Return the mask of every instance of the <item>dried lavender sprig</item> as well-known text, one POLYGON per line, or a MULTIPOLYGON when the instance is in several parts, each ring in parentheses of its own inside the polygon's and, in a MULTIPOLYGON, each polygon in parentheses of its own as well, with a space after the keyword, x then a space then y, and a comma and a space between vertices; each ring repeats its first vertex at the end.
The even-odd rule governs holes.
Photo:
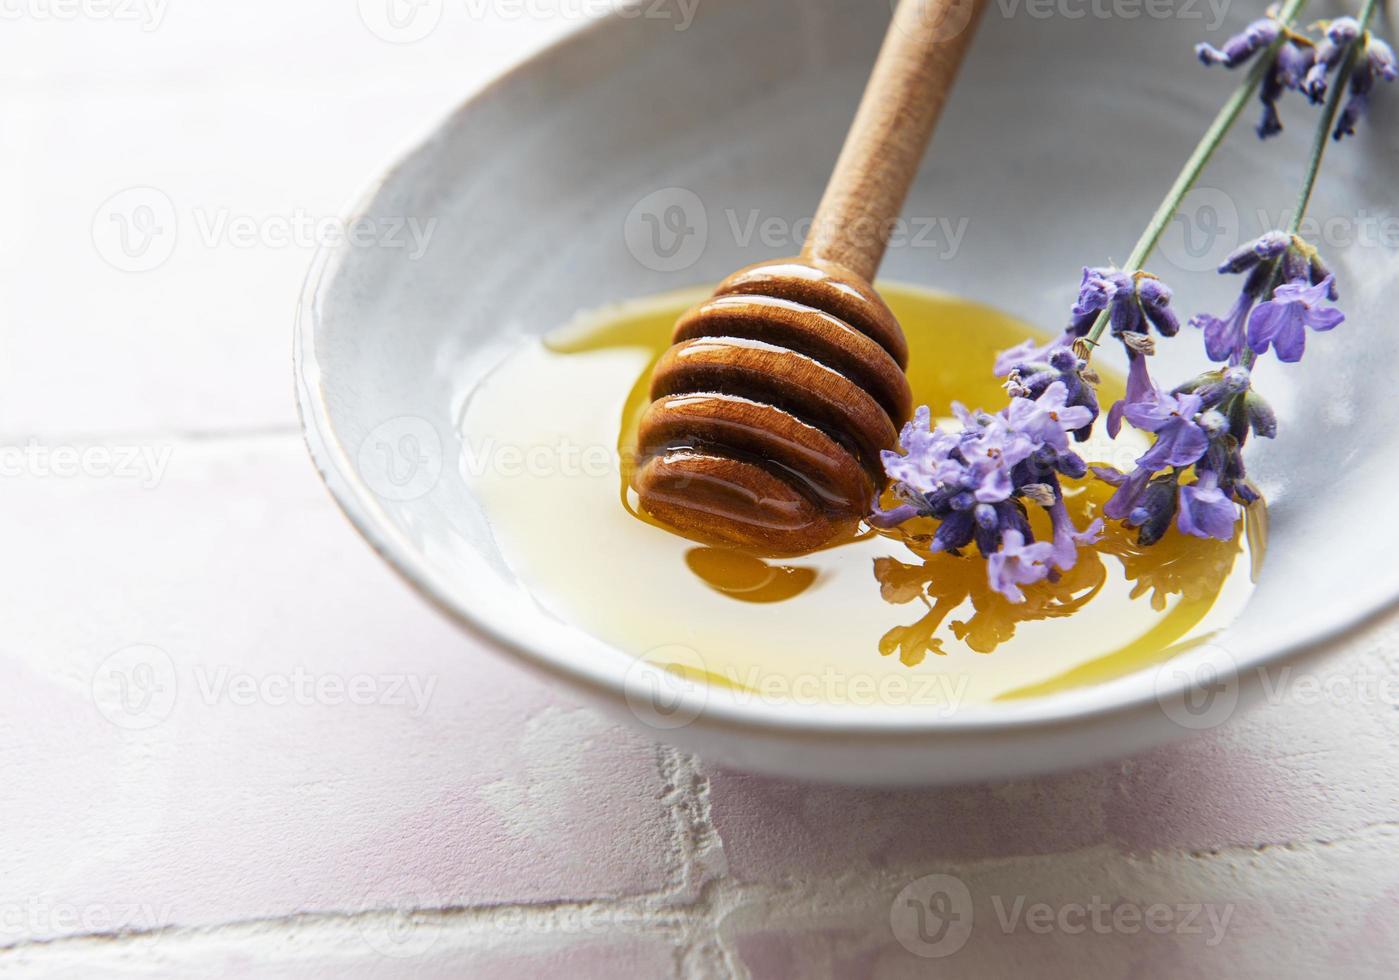
MULTIPOLYGON (((1130 272, 1141 269, 1169 225, 1181 202, 1194 184, 1244 107, 1261 84, 1279 47, 1285 42, 1288 29, 1294 24, 1308 0, 1288 0, 1277 16, 1277 21, 1284 28, 1252 66, 1244 81, 1230 96, 1200 140, 1142 234, 1122 268, 1130 272)), ((1082 340, 1091 353, 1108 324, 1110 313, 1104 309, 1082 340)))
MULTIPOLYGON (((1295 239, 1299 236, 1300 228, 1307 212, 1327 147, 1330 141, 1343 94, 1349 88, 1349 79, 1355 70, 1378 0, 1367 0, 1358 19, 1361 30, 1360 37, 1351 45, 1336 75, 1335 84, 1330 86, 1313 138, 1297 201, 1287 233, 1295 239)), ((1264 295, 1271 296, 1282 280, 1283 269, 1280 263, 1264 295)), ((1258 354, 1246 344, 1242 354, 1242 365, 1252 367, 1258 354)))
POLYGON ((1349 87, 1349 80, 1355 70, 1371 20, 1377 5, 1377 0, 1367 0, 1359 16, 1360 36, 1356 42, 1351 44, 1337 75, 1335 83, 1330 88, 1322 112, 1322 118, 1315 133, 1307 165, 1289 233, 1297 234, 1311 198, 1329 136, 1332 132, 1343 94, 1349 87))

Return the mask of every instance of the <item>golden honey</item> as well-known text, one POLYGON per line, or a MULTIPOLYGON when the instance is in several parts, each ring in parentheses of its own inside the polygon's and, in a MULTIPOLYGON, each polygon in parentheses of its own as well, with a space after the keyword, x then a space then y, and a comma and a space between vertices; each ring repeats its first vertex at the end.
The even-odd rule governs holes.
MULTIPOLYGON (((696 289, 588 314, 541 341, 535 339, 509 354, 476 391, 460 418, 472 464, 462 468, 484 506, 503 557, 547 610, 618 648, 748 694, 775 700, 929 704, 931 709, 1042 695, 1112 679, 1160 662, 1229 625, 1247 600, 1262 550, 1263 512, 1257 507, 1232 542, 1193 538, 1172 529, 1156 546, 1138 548, 1134 531, 1109 522, 1101 543, 1081 550, 1078 564, 1055 581, 1029 586, 1025 604, 1012 604, 987 585, 985 563, 979 556, 931 555, 901 534, 864 531, 807 556, 777 560, 685 540, 639 514, 628 480, 637 423, 647 404, 650 373, 682 311, 708 294, 696 289)), ((913 400, 945 418, 954 400, 995 411, 1007 398, 991 368, 996 352, 1042 333, 994 309, 939 293, 885 284, 881 291, 909 337, 913 400)), ((1134 431, 1109 441, 1099 427, 1093 439, 1077 448, 1087 460, 1127 467, 1146 445, 1134 431)), ((1095 517, 1111 489, 1092 479, 1065 483, 1065 498, 1079 528, 1095 517)), ((1097 364, 1104 407, 1122 395, 1122 378, 1105 369, 1114 352, 1107 348, 1097 364)))

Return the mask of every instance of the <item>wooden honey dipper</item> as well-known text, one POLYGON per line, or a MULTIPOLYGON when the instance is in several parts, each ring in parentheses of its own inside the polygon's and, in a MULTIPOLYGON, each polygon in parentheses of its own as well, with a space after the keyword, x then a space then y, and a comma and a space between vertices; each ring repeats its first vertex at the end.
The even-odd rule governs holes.
POLYGON ((908 348, 900 326, 871 283, 982 11, 984 0, 901 0, 800 257, 750 266, 723 280, 711 298, 684 314, 676 325, 672 345, 654 367, 650 404, 640 424, 633 482, 643 509, 688 537, 758 548, 773 555, 814 551, 866 514, 885 483, 879 452, 896 446, 899 428, 911 414, 911 394, 906 375, 908 348))

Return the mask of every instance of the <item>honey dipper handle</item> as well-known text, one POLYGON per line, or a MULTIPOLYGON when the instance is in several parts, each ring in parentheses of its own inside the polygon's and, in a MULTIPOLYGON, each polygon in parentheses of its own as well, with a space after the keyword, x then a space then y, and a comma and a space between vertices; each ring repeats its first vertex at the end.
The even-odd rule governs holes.
POLYGON ((872 281, 883 257, 894 221, 898 216, 985 6, 984 0, 900 0, 860 105, 816 215, 802 253, 805 258, 836 263, 872 281))

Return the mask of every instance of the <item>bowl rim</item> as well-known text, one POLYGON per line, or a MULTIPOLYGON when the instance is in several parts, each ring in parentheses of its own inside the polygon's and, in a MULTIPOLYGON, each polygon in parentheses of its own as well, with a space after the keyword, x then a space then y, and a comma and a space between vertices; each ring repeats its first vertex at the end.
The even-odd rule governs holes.
MULTIPOLYGON (((323 389, 315 339, 321 323, 318 298, 332 282, 350 245, 341 243, 319 246, 306 275, 294 315, 292 354, 293 380, 302 435, 316 469, 334 500, 366 543, 409 585, 455 625, 492 648, 573 687, 585 689, 625 710, 628 702, 624 671, 610 667, 621 658, 586 659, 569 650, 555 652, 500 629, 458 601, 392 522, 379 517, 374 493, 359 476, 348 451, 338 438, 323 389)), ((929 710, 926 706, 850 705, 833 702, 772 704, 760 697, 740 698, 719 685, 697 685, 705 690, 679 692, 676 711, 693 710, 693 725, 799 737, 874 738, 1009 734, 1037 728, 1069 728, 1152 711, 1185 697, 1191 686, 1180 671, 1171 671, 1172 683, 1159 684, 1159 665, 1147 665, 1122 677, 1041 697, 957 707, 951 714, 929 710)), ((1240 683, 1257 685, 1257 674, 1266 667, 1325 656, 1353 634, 1399 605, 1399 570, 1372 579, 1366 588, 1353 590, 1346 605, 1330 607, 1327 617, 1308 632, 1274 627, 1263 640, 1248 642, 1249 654, 1233 660, 1240 683)), ((646 0, 630 0, 603 15, 570 28, 529 55, 469 91, 454 109, 341 209, 349 223, 366 216, 378 193, 412 160, 432 147, 441 131, 467 115, 476 104, 586 40, 598 37, 623 18, 624 8, 646 0)), ((1206 651, 1188 650, 1162 662, 1183 665, 1202 662, 1206 651)), ((603 639, 588 637, 599 648, 621 653, 603 639)))

